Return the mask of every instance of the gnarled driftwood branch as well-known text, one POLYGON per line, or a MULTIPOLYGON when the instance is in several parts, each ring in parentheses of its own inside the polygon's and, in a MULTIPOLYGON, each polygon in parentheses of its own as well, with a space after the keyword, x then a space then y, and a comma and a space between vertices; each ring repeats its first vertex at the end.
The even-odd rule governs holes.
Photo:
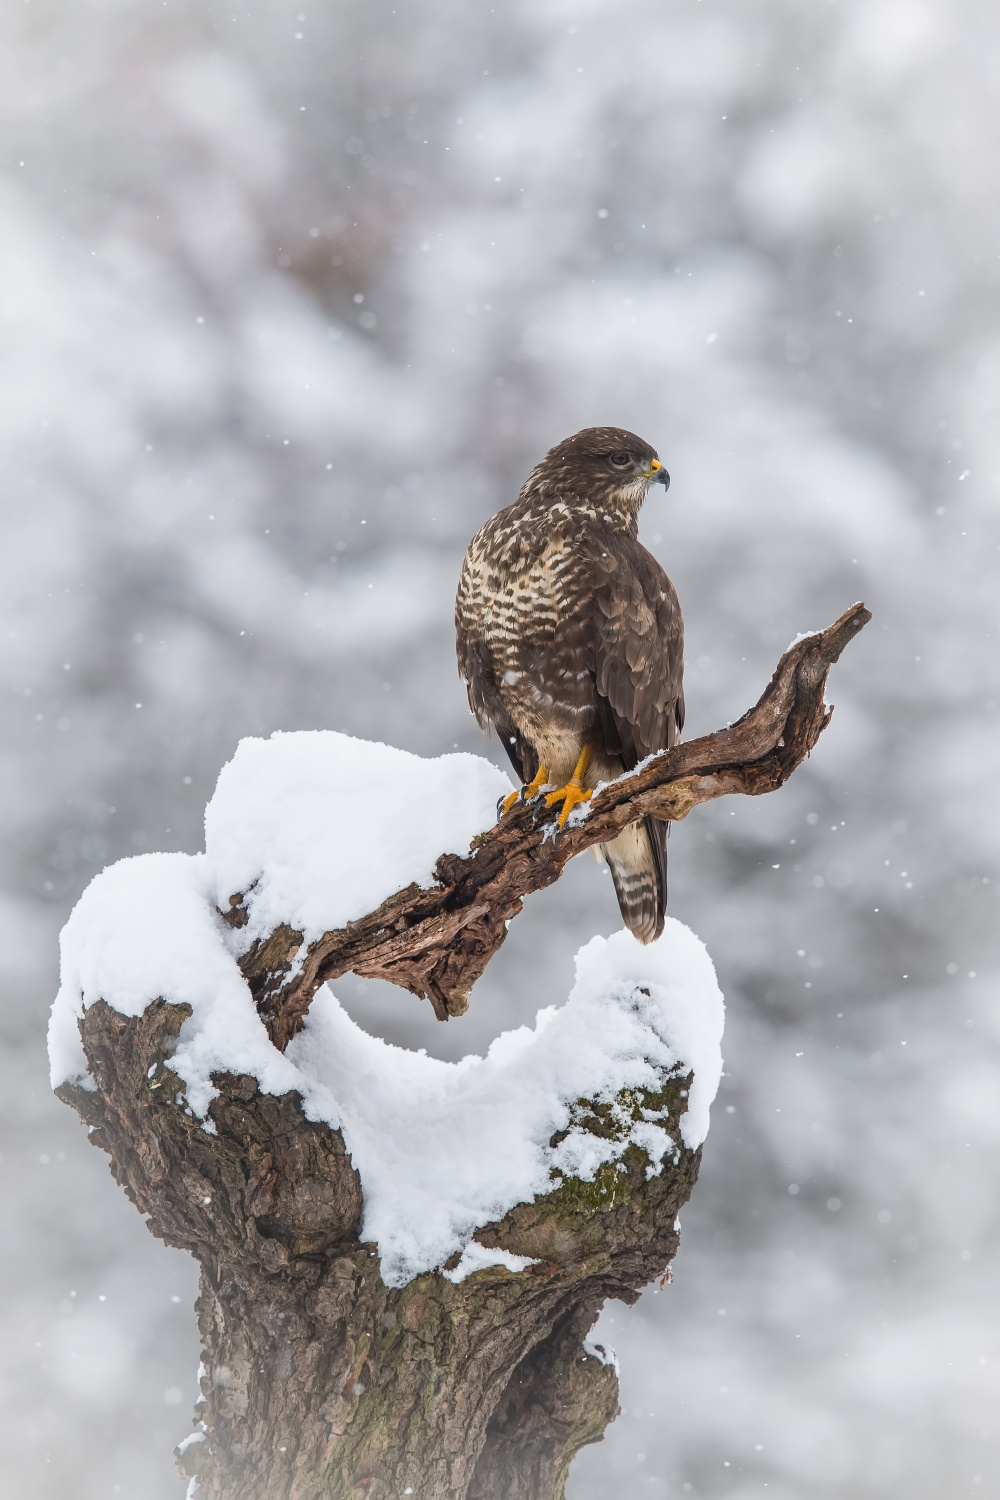
MULTIPOLYGON (((554 883, 569 859, 646 814, 677 822, 701 802, 732 793, 758 795, 780 787, 815 745, 832 712, 823 701, 829 667, 872 615, 859 603, 824 630, 800 639, 784 653, 760 701, 732 725, 659 754, 595 794, 584 817, 555 836, 555 814, 539 815, 539 804, 520 805, 480 839, 467 857, 444 853, 437 861, 435 887, 410 886, 388 898, 376 911, 314 941, 302 955, 303 935, 285 925, 254 945, 240 963, 274 1044, 283 1050, 300 1026, 315 992, 323 983, 347 972, 389 981, 431 1001, 439 1020, 465 1012, 473 985, 504 940, 509 922, 520 910, 524 896, 554 883)), ((247 920, 239 893, 224 916, 236 927, 247 920)))

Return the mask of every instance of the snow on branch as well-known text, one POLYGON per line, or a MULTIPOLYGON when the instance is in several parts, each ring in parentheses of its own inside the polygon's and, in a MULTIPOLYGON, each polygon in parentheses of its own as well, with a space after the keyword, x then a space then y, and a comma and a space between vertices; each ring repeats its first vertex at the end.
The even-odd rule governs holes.
POLYGON ((555 881, 567 859, 646 813, 680 819, 702 800, 732 792, 756 794, 778 787, 811 749, 830 716, 822 697, 829 666, 871 616, 860 604, 828 629, 793 643, 758 705, 733 726, 660 755, 600 791, 561 834, 535 804, 494 821, 509 779, 481 757, 455 754, 430 760, 326 731, 242 741, 206 810, 206 851, 125 858, 91 881, 62 932, 61 984, 48 1031, 53 1087, 80 1114, 154 1234, 196 1255, 202 1266, 199 1320, 204 1346, 196 1436, 178 1449, 178 1463, 209 1500, 260 1500, 304 1494, 293 1475, 333 1496, 418 1493, 432 1500, 494 1500, 511 1492, 511 1473, 533 1474, 531 1494, 560 1496, 573 1452, 599 1436, 616 1411, 615 1374, 583 1341, 606 1297, 629 1301, 671 1262, 678 1243, 677 1213, 693 1190, 720 1070, 723 1003, 709 955, 689 929, 669 917, 662 938, 644 949, 626 930, 582 948, 570 999, 496 1039, 485 1056, 447 1063, 389 1045, 352 1022, 323 982, 348 970, 387 978, 431 999, 439 1016, 458 1014, 526 894, 555 881))
MULTIPOLYGON (((605 788, 556 837, 555 814, 540 816, 538 806, 521 806, 483 834, 485 808, 476 797, 493 798, 507 789, 505 778, 482 771, 473 790, 465 762, 484 763, 461 755, 420 762, 420 777, 407 783, 408 795, 447 809, 454 828, 453 848, 473 847, 468 854, 444 853, 431 862, 430 879, 415 876, 404 888, 318 933, 286 909, 276 921, 278 907, 269 900, 270 925, 261 917, 265 907, 249 879, 235 880, 218 902, 233 929, 250 929, 239 963, 274 1043, 282 1050, 295 1035, 319 985, 346 972, 387 980, 430 1000, 440 1021, 465 1012, 473 985, 501 944, 526 895, 554 883, 568 860, 646 814, 677 822, 700 803, 727 794, 759 795, 779 788, 814 747, 832 712, 823 699, 828 671, 850 641, 872 617, 860 602, 824 630, 798 638, 785 653, 760 701, 732 725, 659 754, 605 788)), ((338 844, 386 839, 388 848, 409 837, 412 813, 388 829, 380 814, 399 805, 395 795, 380 803, 363 775, 363 794, 354 798, 338 844)), ((374 890, 392 863, 363 888, 374 890)))
MULTIPOLYGON (((220 1189, 209 1177, 204 1141, 223 1128, 231 1079, 252 1098, 297 1099, 307 1121, 342 1141, 363 1194, 362 1238, 377 1245, 385 1285, 399 1287, 436 1268, 457 1279, 490 1263, 525 1270, 537 1249, 473 1241, 473 1233, 504 1221, 516 1205, 551 1198, 558 1182, 596 1209, 621 1197, 630 1171, 643 1177, 692 1158, 703 1140, 719 1076, 723 1005, 710 959, 694 933, 672 920, 659 941, 645 949, 627 932, 592 940, 577 956, 577 985, 566 1004, 541 1010, 535 1024, 498 1036, 486 1056, 447 1063, 385 1043, 356 1024, 325 988, 284 1050, 269 1035, 240 963, 282 923, 294 923, 305 951, 394 889, 431 885, 441 845, 465 850, 491 818, 509 780, 483 759, 461 754, 429 760, 325 731, 244 740, 222 773, 206 815, 206 852, 146 854, 121 860, 90 882, 61 934, 61 983, 48 1030, 52 1083, 87 1118, 128 1178, 135 1140, 174 1140, 168 1152, 201 1159, 193 1203, 171 1199, 167 1215, 154 1209, 167 1168, 136 1167, 132 1188, 167 1237, 199 1254, 218 1240, 220 1189), (226 923, 219 908, 234 883, 247 891, 241 927, 226 923)), ((241 1198, 229 1215, 235 1224, 262 1217, 241 1198)), ((336 1182, 344 1173, 328 1163, 321 1174, 336 1182)))

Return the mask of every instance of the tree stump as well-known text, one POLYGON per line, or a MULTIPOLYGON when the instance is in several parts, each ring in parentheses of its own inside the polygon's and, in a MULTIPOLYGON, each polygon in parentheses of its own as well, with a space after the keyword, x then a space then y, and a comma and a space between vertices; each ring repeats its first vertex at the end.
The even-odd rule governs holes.
MULTIPOLYGON (((618 1411, 616 1370, 583 1342, 606 1298, 635 1302, 641 1287, 666 1271, 678 1247, 677 1214, 695 1186, 701 1151, 686 1149, 679 1133, 691 1077, 663 1077, 660 1092, 630 1091, 617 1102, 622 1120, 639 1119, 643 1110, 666 1111, 674 1150, 657 1176, 645 1151, 628 1145, 620 1163, 601 1168, 593 1182, 570 1178, 477 1232, 478 1242, 533 1260, 523 1272, 490 1265, 455 1283, 442 1274, 424 1274, 400 1289, 385 1287, 375 1246, 358 1241, 363 1192, 339 1132, 305 1119, 298 1095, 262 1095, 254 1078, 215 1075, 219 1095, 210 1106, 213 1135, 180 1104, 184 1084, 169 1068, 170 1051, 189 1009, 160 1002, 135 1019, 99 1002, 85 1012, 82 1038, 97 1091, 64 1084, 57 1092, 91 1126, 91 1139, 110 1154, 113 1174, 159 1238, 194 1255, 202 1268, 197 1316, 204 1346, 198 1430, 177 1450, 179 1467, 207 1500, 381 1500, 409 1494, 435 1500, 560 1500, 573 1454, 600 1437, 618 1411)), ((603 1137, 623 1127, 607 1104, 579 1102, 575 1123, 603 1137)))
MULTIPOLYGON (((561 1500, 571 1459, 583 1444, 598 1441, 618 1410, 614 1365, 584 1340, 606 1298, 634 1303, 642 1286, 667 1273, 678 1244, 677 1213, 694 1189, 702 1152, 685 1144, 682 1123, 694 1077, 681 1067, 654 1069, 656 1084, 573 1103, 572 1128, 616 1151, 588 1177, 551 1172, 551 1188, 476 1229, 473 1242, 509 1261, 468 1270, 468 1251, 398 1287, 383 1282, 377 1245, 360 1241, 364 1190, 339 1130, 307 1118, 299 1093, 263 1093, 256 1077, 213 1072, 216 1093, 204 1122, 193 1114, 171 1061, 182 1025, 193 1011, 165 996, 126 1016, 101 998, 88 1003, 78 1023, 89 1077, 56 1089, 77 1110, 154 1235, 196 1256, 202 1270, 197 1312, 204 1350, 196 1430, 176 1451, 191 1496, 230 1500, 561 1500), (670 1143, 660 1161, 631 1139, 635 1127, 656 1118, 670 1143)), ((467 856, 441 855, 434 885, 399 891, 366 917, 307 944, 299 931, 280 925, 241 955, 240 967, 272 1046, 282 1053, 300 1028, 319 985, 346 970, 386 978, 430 1000, 440 1020, 463 1013, 471 990, 528 893, 556 880, 568 858, 648 813, 675 820, 712 796, 774 791, 810 752, 831 715, 822 695, 830 665, 871 616, 860 604, 827 629, 798 641, 786 652, 760 702, 734 725, 656 756, 598 793, 559 837, 525 804, 479 838, 467 856)), ((236 930, 245 924, 247 893, 235 892, 223 917, 236 930)))

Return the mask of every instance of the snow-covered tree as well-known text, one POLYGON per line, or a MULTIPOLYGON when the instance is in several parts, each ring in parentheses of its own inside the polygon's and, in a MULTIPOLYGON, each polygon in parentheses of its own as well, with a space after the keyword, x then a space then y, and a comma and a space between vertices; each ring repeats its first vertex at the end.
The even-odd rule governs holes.
POLYGON ((376 1500, 411 1494, 434 1500, 562 1500, 571 1460, 618 1412, 613 1357, 586 1339, 606 1298, 634 1301, 642 1285, 667 1274, 678 1243, 678 1213, 693 1189, 721 1071, 722 997, 704 945, 676 919, 645 948, 626 929, 581 948, 569 1001, 496 1038, 487 1054, 449 1063, 387 1044, 352 1021, 323 981, 348 969, 384 975, 431 1000, 443 1021, 466 1011, 472 987, 528 892, 556 879, 567 859, 646 812, 680 820, 701 802, 732 792, 760 794, 783 784, 830 719, 822 694, 831 662, 871 616, 858 605, 833 626, 792 644, 759 703, 735 725, 654 756, 599 791, 562 831, 530 801, 490 828, 509 781, 489 762, 461 752, 432 760, 324 730, 243 740, 205 811, 205 852, 137 855, 110 867, 87 887, 62 936, 62 982, 48 1033, 54 1087, 80 1113, 154 1235, 195 1255, 202 1269, 198 1317, 204 1347, 196 1428, 177 1448, 190 1493, 215 1500, 350 1500, 361 1489, 376 1500))

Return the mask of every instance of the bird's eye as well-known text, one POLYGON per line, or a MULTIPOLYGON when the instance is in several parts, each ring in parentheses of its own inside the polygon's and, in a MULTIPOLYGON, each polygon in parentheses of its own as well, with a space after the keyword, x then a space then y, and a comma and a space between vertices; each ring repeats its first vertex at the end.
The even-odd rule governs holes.
POLYGON ((610 455, 610 463, 617 468, 624 468, 628 466, 631 461, 630 456, 627 452, 620 451, 610 455))

